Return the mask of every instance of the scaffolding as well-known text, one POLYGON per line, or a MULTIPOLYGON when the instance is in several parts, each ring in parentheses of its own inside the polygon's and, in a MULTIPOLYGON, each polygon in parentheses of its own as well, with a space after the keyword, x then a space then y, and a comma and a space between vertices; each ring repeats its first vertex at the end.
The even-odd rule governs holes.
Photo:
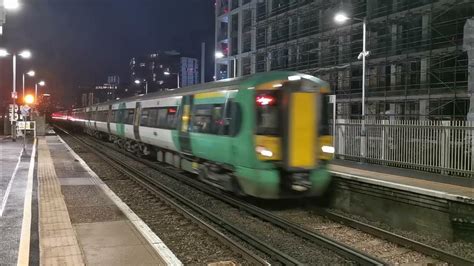
POLYGON ((337 113, 340 118, 354 118, 361 113, 362 63, 356 58, 362 49, 362 23, 354 20, 338 26, 333 19, 336 12, 343 11, 351 17, 367 19, 367 48, 370 52, 366 66, 366 113, 371 116, 387 115, 411 119, 464 119, 469 108, 467 88, 468 78, 468 57, 463 48, 463 30, 466 20, 474 16, 474 7, 471 0, 399 0, 386 1, 366 0, 341 1, 331 0, 219 0, 216 6, 216 49, 225 50, 225 58, 216 62, 216 69, 224 67, 230 74, 235 66, 239 75, 275 70, 293 70, 317 76, 329 82, 338 100, 337 113), (225 32, 225 36, 218 36, 217 31, 225 32), (227 3, 228 10, 221 9, 227 3))

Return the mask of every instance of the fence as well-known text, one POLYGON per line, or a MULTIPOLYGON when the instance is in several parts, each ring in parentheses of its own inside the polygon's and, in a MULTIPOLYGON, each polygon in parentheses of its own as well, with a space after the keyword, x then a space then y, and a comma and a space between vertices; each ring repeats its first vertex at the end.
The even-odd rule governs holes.
POLYGON ((363 160, 367 162, 398 167, 408 168, 450 175, 469 177, 474 177, 474 122, 464 121, 411 121, 369 120, 365 122, 366 136, 365 156, 361 156, 361 135, 362 125, 361 120, 352 120, 336 119, 334 134, 337 158, 352 160, 363 160))

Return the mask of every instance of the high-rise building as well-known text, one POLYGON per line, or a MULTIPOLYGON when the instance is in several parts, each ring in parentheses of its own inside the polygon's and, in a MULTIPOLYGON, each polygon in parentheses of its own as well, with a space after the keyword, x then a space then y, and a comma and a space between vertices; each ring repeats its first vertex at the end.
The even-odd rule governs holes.
POLYGON ((177 83, 178 79, 177 75, 179 75, 180 82, 179 87, 187 86, 198 83, 199 71, 198 60, 193 58, 182 57, 180 53, 175 51, 168 51, 164 52, 159 52, 132 58, 130 62, 130 75, 132 83, 136 80, 140 81, 140 85, 142 89, 143 94, 146 80, 148 88, 148 92, 152 92, 161 90, 170 89, 178 87, 177 83))
POLYGON ((466 21, 474 15, 472 0, 391 0, 384 1, 364 0, 216 0, 216 52, 224 56, 215 60, 215 74, 217 79, 275 70, 293 70, 313 75, 329 82, 333 91, 337 96, 337 112, 340 117, 355 117, 361 113, 362 75, 362 62, 357 58, 362 49, 362 18, 367 20, 367 49, 370 53, 366 65, 366 113, 370 116, 392 115, 401 118, 431 118, 448 119, 465 117, 469 107, 467 90, 468 78, 468 55, 463 49, 463 29, 466 21), (341 10, 353 19, 338 25, 333 18, 341 10))

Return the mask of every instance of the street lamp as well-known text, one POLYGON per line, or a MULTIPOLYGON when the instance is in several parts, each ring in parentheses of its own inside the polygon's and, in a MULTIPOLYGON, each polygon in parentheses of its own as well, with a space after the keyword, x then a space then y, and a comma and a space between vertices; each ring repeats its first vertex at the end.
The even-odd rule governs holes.
POLYGON ((31 70, 29 72, 25 73, 23 73, 22 78, 22 97, 25 97, 25 74, 29 76, 30 77, 34 77, 35 75, 35 71, 31 70))
MULTIPOLYGON (((148 83, 146 79, 143 80, 143 81, 145 84, 145 94, 149 93, 148 92, 148 83)), ((139 79, 137 79, 133 82, 138 85, 141 84, 142 80, 141 82, 139 79)))
POLYGON ((348 17, 344 12, 340 12, 335 15, 334 19, 336 23, 341 24, 349 20, 360 21, 363 23, 363 46, 362 51, 357 57, 359 60, 362 59, 362 100, 361 98, 362 104, 362 109, 361 138, 361 156, 365 158, 366 152, 366 131, 365 124, 366 120, 365 113, 365 95, 366 87, 365 89, 366 77, 366 58, 369 54, 369 51, 366 51, 366 20, 365 16, 363 19, 352 17, 348 17))
POLYGON ((3 0, 3 5, 5 9, 10 10, 14 10, 19 8, 19 1, 17 0, 3 0))
MULTIPOLYGON (((13 65, 13 82, 12 91, 13 107, 13 111, 14 109, 15 111, 17 94, 16 89, 16 59, 17 55, 25 59, 27 59, 31 58, 32 54, 29 50, 24 50, 19 53, 13 53, 13 65)), ((12 124, 12 138, 15 142, 16 140, 16 120, 13 119, 12 124)), ((9 55, 8 51, 4 49, 0 49, 0 57, 5 57, 9 55)))
POLYGON ((38 93, 38 85, 42 87, 46 85, 45 81, 41 81, 35 84, 35 94, 34 98, 35 96, 35 100, 37 103, 38 93))
POLYGON ((172 75, 176 75, 177 77, 177 88, 180 88, 180 80, 179 73, 172 73, 168 70, 169 71, 164 71, 164 75, 168 76, 174 74, 172 75))

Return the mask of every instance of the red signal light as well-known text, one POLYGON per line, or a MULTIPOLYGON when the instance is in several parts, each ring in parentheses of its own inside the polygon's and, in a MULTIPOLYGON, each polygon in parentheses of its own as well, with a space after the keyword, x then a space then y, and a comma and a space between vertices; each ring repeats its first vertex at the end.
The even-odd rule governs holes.
POLYGON ((257 96, 256 100, 257 104, 261 106, 265 106, 269 105, 274 104, 275 100, 275 98, 271 96, 266 95, 264 96, 257 96))
POLYGON ((168 108, 168 113, 172 114, 176 113, 177 109, 175 108, 168 108))

